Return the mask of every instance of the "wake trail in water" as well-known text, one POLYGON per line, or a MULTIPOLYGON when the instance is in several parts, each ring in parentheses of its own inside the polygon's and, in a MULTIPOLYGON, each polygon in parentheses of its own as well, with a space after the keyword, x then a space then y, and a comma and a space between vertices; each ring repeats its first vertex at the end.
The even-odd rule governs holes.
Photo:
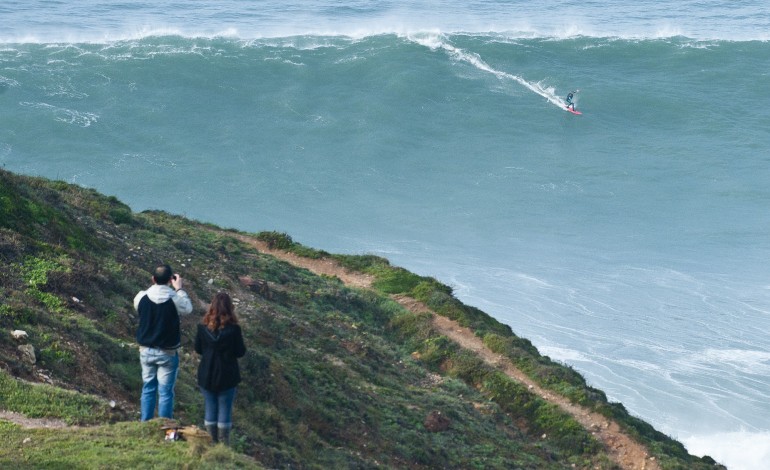
POLYGON ((467 63, 482 71, 492 74, 501 80, 509 80, 517 82, 529 90, 543 97, 552 104, 564 110, 567 104, 564 100, 557 96, 553 87, 544 87, 540 83, 528 81, 522 77, 495 69, 486 63, 478 54, 460 49, 450 44, 438 36, 433 35, 429 36, 407 36, 409 40, 433 50, 440 49, 446 51, 449 56, 455 60, 467 63))

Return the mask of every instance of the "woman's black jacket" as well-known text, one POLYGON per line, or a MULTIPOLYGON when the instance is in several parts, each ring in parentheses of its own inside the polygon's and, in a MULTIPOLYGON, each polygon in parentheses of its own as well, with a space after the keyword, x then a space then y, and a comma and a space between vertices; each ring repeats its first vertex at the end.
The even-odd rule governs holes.
POLYGON ((237 359, 244 356, 246 351, 242 336, 240 325, 227 325, 222 329, 212 332, 204 324, 199 324, 195 341, 195 351, 202 356, 198 371, 198 385, 209 391, 216 392, 227 390, 236 386, 241 380, 239 368, 237 359))

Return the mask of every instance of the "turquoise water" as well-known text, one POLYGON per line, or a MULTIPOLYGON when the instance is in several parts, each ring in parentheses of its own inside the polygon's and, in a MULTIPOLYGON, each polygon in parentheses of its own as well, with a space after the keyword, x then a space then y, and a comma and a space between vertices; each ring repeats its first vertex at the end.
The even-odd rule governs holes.
POLYGON ((0 8, 0 163, 8 170, 66 180, 118 196, 137 210, 158 208, 242 230, 284 230, 302 243, 335 252, 377 253, 409 269, 450 283, 461 299, 490 313, 535 343, 543 353, 573 366, 633 413, 683 441, 694 454, 707 453, 733 468, 760 469, 770 455, 770 283, 768 277, 770 213, 770 78, 770 6, 756 2, 675 2, 663 11, 653 2, 377 2, 219 2, 189 7, 172 2, 134 3, 11 1, 0 8), (575 88, 580 117, 562 111, 564 95, 575 88))

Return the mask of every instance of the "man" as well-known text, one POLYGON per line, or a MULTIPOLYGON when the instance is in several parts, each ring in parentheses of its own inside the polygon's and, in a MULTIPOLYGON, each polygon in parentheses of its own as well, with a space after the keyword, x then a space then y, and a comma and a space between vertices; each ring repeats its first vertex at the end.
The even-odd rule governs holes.
POLYGON ((576 93, 580 90, 576 90, 568 93, 566 100, 567 105, 566 108, 568 109, 571 107, 574 112, 575 109, 575 104, 572 100, 575 92, 576 93))
POLYGON ((139 316, 139 325, 136 338, 139 345, 143 384, 141 399, 141 421, 153 419, 157 400, 159 417, 173 418, 174 389, 179 363, 178 350, 181 341, 179 316, 192 313, 192 305, 189 297, 183 289, 182 277, 173 273, 171 267, 165 264, 157 267, 152 278, 153 285, 146 290, 138 292, 134 300, 134 306, 139 316))

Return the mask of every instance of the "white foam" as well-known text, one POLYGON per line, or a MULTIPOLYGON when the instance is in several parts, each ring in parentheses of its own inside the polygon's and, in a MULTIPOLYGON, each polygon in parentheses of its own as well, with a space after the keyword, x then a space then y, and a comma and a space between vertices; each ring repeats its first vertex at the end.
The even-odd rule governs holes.
POLYGON ((659 365, 647 361, 632 359, 616 359, 615 363, 634 369, 641 371, 648 372, 653 372, 658 373, 665 372, 665 369, 659 365))
POLYGON ((567 363, 582 362, 592 362, 588 357, 579 351, 572 349, 556 346, 541 345, 537 347, 543 355, 547 356, 556 361, 567 363))
POLYGON ((596 31, 573 26, 541 29, 482 27, 477 29, 456 27, 406 26, 401 23, 380 25, 348 27, 335 26, 310 28, 295 26, 258 28, 253 29, 215 25, 208 29, 196 29, 173 26, 142 26, 100 31, 81 31, 77 30, 15 34, 0 36, 0 44, 109 44, 127 41, 136 41, 159 37, 178 37, 188 39, 216 39, 223 38, 246 41, 282 39, 301 37, 330 38, 348 38, 352 40, 360 40, 383 35, 411 36, 433 34, 487 36, 501 42, 540 38, 544 39, 563 40, 583 38, 634 40, 662 40, 676 38, 689 38, 695 46, 704 41, 770 41, 770 34, 757 34, 744 36, 713 37, 688 34, 677 28, 665 28, 651 32, 626 33, 615 31, 596 31))
POLYGON ((738 431, 736 432, 725 432, 707 435, 696 435, 679 439, 687 448, 690 453, 699 456, 708 455, 731 470, 767 470, 770 460, 770 431, 751 432, 747 431, 738 431))
POLYGON ((560 108, 566 108, 566 102, 556 95, 554 88, 543 85, 542 82, 532 82, 527 80, 522 77, 495 69, 482 60, 478 54, 458 48, 448 43, 443 35, 432 33, 430 34, 416 34, 408 35, 407 38, 412 41, 434 50, 441 49, 446 51, 454 60, 465 62, 475 67, 479 70, 489 73, 501 80, 512 80, 522 85, 528 89, 544 98, 552 104, 560 108))
POLYGON ((686 365, 701 367, 712 368, 714 364, 718 364, 723 368, 727 366, 742 373, 763 375, 770 374, 770 352, 758 350, 728 349, 716 349, 710 348, 692 355, 681 361, 686 365))
POLYGON ((96 113, 84 112, 66 108, 59 107, 44 103, 21 102, 20 105, 26 107, 50 111, 54 115, 54 120, 83 127, 88 127, 93 123, 97 122, 99 117, 96 113))
POLYGON ((11 78, 3 77, 5 76, 0 76, 0 92, 3 88, 12 87, 18 87, 20 83, 16 80, 11 78))
POLYGON ((522 281, 531 284, 533 284, 539 287, 544 287, 548 288, 553 286, 546 281, 533 276, 522 273, 518 273, 513 275, 518 281, 522 281))

